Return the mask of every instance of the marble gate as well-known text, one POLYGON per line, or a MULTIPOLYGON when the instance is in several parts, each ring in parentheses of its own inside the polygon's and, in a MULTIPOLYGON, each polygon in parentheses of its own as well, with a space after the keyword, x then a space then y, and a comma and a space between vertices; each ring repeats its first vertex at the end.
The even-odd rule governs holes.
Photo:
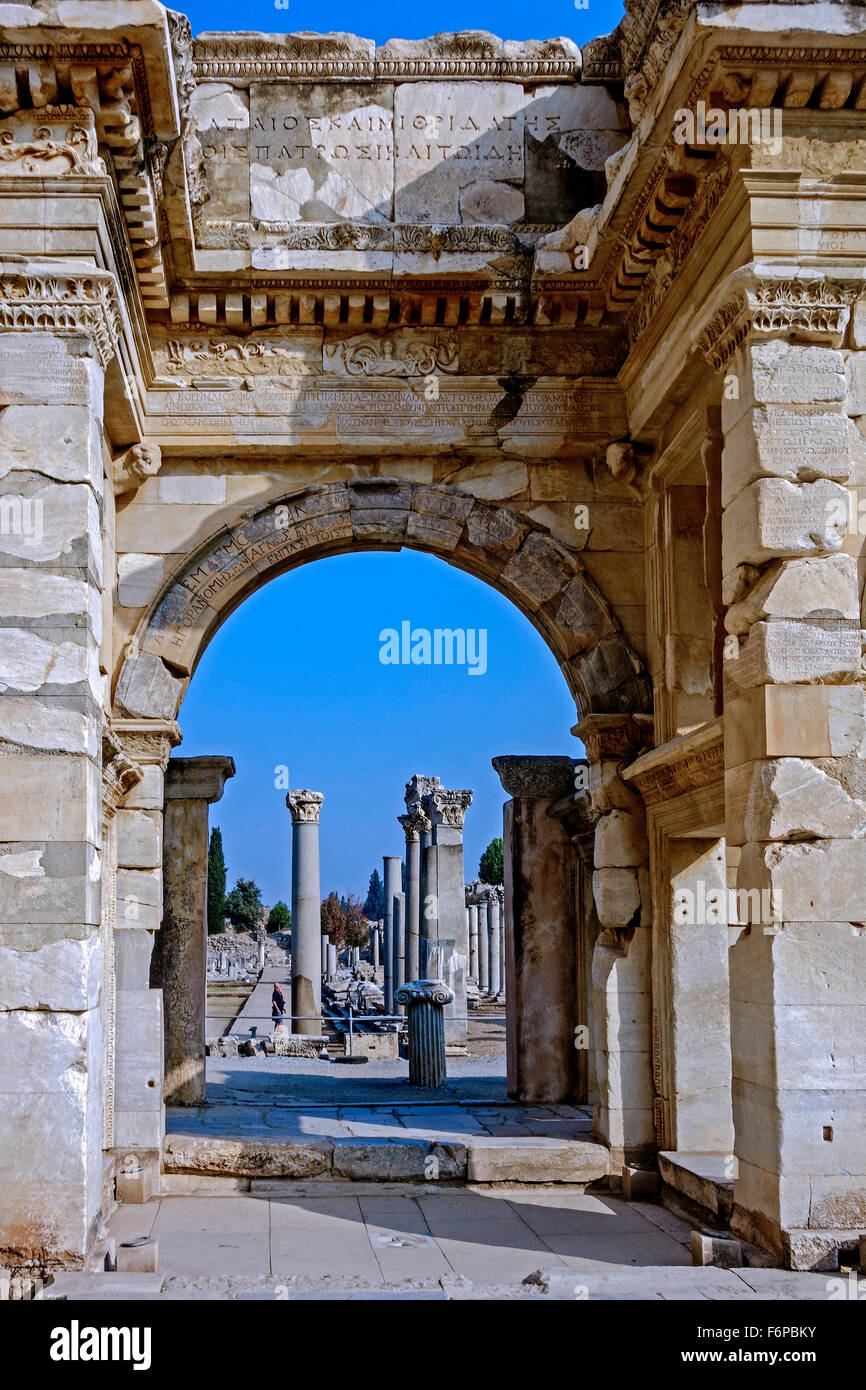
POLYGON ((628 1, 620 30, 579 50, 565 38, 515 45, 478 32, 375 45, 350 35, 191 35, 186 20, 151 0, 116 0, 66 20, 64 4, 10 6, 0 50, 0 886, 0 1028, 10 1064, 0 1080, 0 1243, 9 1262, 81 1262, 92 1242, 115 1162, 131 1151, 159 1160, 163 1129, 162 991, 149 988, 153 940, 161 925, 164 782, 182 696, 211 633, 250 591, 298 563, 349 549, 421 547, 507 593, 545 636, 574 695, 588 773, 563 781, 563 760, 503 759, 509 862, 510 1076, 524 1094, 549 1085, 594 1088, 597 1133, 619 1165, 652 1164, 658 1151, 731 1155, 733 1228, 798 1268, 830 1263, 865 1223, 866 711, 861 663, 861 486, 866 486, 865 25, 849 5, 715 6, 688 0, 628 1), (534 1044, 540 977, 548 993, 567 978, 553 1053, 534 1044), (593 1048, 574 1077, 570 1029, 591 1018, 593 1048))

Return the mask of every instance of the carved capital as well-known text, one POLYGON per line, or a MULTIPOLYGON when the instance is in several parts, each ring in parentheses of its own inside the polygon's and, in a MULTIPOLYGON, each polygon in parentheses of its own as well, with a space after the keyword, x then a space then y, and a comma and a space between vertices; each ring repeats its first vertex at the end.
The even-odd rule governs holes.
POLYGON ((181 743, 183 736, 175 720, 115 719, 112 723, 112 729, 127 756, 142 766, 158 764, 164 772, 172 749, 181 743))
POLYGON ((405 833, 407 844, 418 841, 422 833, 431 831, 431 822, 429 818, 419 806, 408 813, 397 818, 405 833))
POLYGON ((166 800, 196 800, 211 804, 221 799, 226 779, 234 777, 236 769, 233 758, 227 755, 205 755, 197 757, 170 759, 166 770, 165 793, 166 800))
POLYGON ((112 472, 115 494, 118 496, 139 488, 146 478, 157 474, 161 465, 161 451, 159 445, 151 442, 141 442, 133 445, 112 461, 112 472))
POLYGON ((572 733, 584 742, 589 762, 594 763, 604 760, 633 760, 643 748, 649 748, 652 743, 653 720, 650 715, 614 714, 593 714, 585 717, 572 728, 572 733))
POLYGON ((430 819, 432 826, 442 826, 462 830, 466 811, 471 803, 473 792, 467 789, 454 790, 437 787, 428 795, 423 798, 423 808, 430 819))
POLYGON ((707 317, 694 337, 713 370, 720 371, 744 342, 782 337, 808 342, 841 345, 850 314, 850 300, 854 291, 825 278, 779 278, 759 275, 749 266, 730 275, 710 303, 707 317))
POLYGON ((414 774, 410 780, 405 786, 404 800, 409 812, 417 811, 426 817, 426 812, 422 806, 423 798, 431 793, 437 787, 441 785, 439 777, 431 777, 420 774, 414 774))
POLYGON ((81 272, 66 272, 48 264, 23 263, 21 270, 11 270, 6 257, 0 277, 0 330, 33 331, 61 336, 83 335, 89 338, 100 366, 105 368, 114 356, 121 329, 121 316, 114 276, 108 272, 89 269, 81 272))
POLYGON ((395 1005, 411 1006, 424 1003, 436 1005, 443 1007, 453 1002, 455 997, 454 993, 443 981, 423 979, 407 983, 399 987, 394 994, 395 1005))
POLYGON ((313 823, 318 824, 320 811, 324 800, 324 794, 306 789, 296 789, 289 792, 286 797, 286 804, 291 813, 293 824, 302 823, 313 823))
POLYGON ((102 793, 102 803, 103 821, 108 822, 113 818, 119 806, 129 791, 142 780, 143 774, 141 767, 129 756, 116 732, 106 723, 102 733, 102 768, 103 772, 102 793))

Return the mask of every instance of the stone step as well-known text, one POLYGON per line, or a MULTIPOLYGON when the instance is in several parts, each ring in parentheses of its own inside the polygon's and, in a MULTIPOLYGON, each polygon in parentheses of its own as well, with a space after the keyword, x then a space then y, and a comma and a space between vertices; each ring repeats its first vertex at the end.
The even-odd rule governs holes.
POLYGON ((274 1180, 338 1179, 367 1182, 565 1183, 583 1185, 605 1179, 609 1172, 609 1153, 604 1146, 593 1142, 542 1137, 481 1137, 463 1141, 448 1139, 391 1138, 283 1140, 252 1137, 238 1138, 167 1133, 164 1152, 165 1175, 217 1175, 231 1179, 274 1180))

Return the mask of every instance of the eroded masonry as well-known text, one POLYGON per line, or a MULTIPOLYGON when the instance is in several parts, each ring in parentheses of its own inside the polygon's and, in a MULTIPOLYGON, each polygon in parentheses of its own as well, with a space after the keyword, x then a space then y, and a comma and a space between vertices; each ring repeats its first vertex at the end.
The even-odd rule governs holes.
MULTIPOLYGON (((579 49, 565 38, 518 44, 471 32, 382 45, 348 35, 202 35, 153 0, 6 4, 0 56, 0 1034, 0 1179, 3 1264, 82 1264, 96 1239, 117 1168, 133 1153, 160 1179, 166 1090, 195 1082, 165 1070, 165 1040, 197 1025, 153 965, 202 930, 202 831, 231 759, 167 777, 181 701, 210 636, 245 596, 290 567, 345 550, 423 548, 505 592, 546 638, 572 694, 587 760, 497 758, 506 794, 504 932, 510 1089, 517 1099, 592 1101, 613 1184, 657 1165, 674 1182, 679 1154, 726 1156, 733 1229, 796 1268, 831 1267, 866 1225, 866 712, 860 630, 866 458, 866 11, 853 5, 629 0, 620 30, 579 49), (164 883, 188 895, 164 915, 164 883)), ((471 942, 473 906, 458 898, 459 931, 471 942)))

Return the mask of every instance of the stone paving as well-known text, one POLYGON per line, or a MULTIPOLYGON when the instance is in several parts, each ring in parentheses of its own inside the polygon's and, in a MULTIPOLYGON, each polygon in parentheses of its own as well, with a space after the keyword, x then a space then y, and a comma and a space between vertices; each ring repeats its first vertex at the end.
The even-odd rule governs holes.
MULTIPOLYGON (((336 1183, 282 1185, 271 1195, 264 1193, 201 1196, 163 1195, 142 1206, 122 1206, 110 1219, 111 1234, 121 1241, 149 1235, 157 1239, 162 1292, 154 1280, 150 1295, 171 1298, 292 1298, 356 1297, 624 1299, 828 1299, 831 1277, 761 1268, 722 1270, 690 1266, 689 1225, 661 1207, 563 1188, 461 1189, 336 1183)), ((121 1286, 104 1275, 85 1283, 87 1276, 65 1276, 54 1296, 120 1296, 121 1286)))

